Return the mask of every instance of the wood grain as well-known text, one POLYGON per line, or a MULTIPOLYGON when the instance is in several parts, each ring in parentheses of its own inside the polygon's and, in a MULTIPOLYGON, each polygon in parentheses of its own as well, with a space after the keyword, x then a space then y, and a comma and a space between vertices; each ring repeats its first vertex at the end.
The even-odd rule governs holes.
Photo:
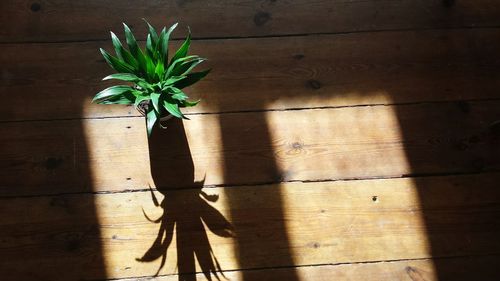
MULTIPOLYGON (((338 106, 474 99, 500 98, 498 90, 500 86, 500 29, 475 30, 398 32, 260 39, 195 41, 192 52, 210 58, 206 66, 214 70, 204 81, 187 90, 192 97, 203 99, 200 105, 187 111, 191 113, 338 106)), ((27 120, 139 115, 133 108, 121 106, 93 105, 89 102, 94 94, 110 84, 99 81, 111 71, 98 52, 98 47, 105 46, 111 48, 110 43, 90 42, 66 44, 9 44, 0 46, 0 61, 2 65, 0 88, 0 97, 10 103, 0 113, 0 120, 27 120)))
POLYGON ((0 141, 3 145, 0 154, 2 159, 1 164, 1 195, 23 195, 52 194, 71 192, 87 192, 109 190, 143 188, 147 186, 149 171, 149 160, 147 150, 147 137, 144 133, 144 121, 141 117, 109 120, 86 120, 82 123, 78 120, 25 122, 0 124, 0 141))
MULTIPOLYGON (((491 257, 474 257, 430 260, 432 259, 408 261, 397 261, 374 263, 331 265, 312 266, 289 268, 278 268, 246 271, 244 275, 241 271, 233 271, 224 273, 228 280, 235 281, 255 281, 260 280, 264 281, 285 280, 292 272, 298 276, 300 280, 315 281, 346 280, 354 281, 377 280, 426 281, 454 280, 461 281, 469 281, 474 279, 479 274, 484 281, 496 281, 500 276, 496 269, 498 262, 498 256, 491 257), (436 267, 440 268, 437 272, 436 267)), ((170 275, 153 278, 149 277, 146 278, 118 279, 120 281, 128 281, 132 280, 141 281, 173 281, 179 278, 177 275, 170 275)), ((206 281, 213 280, 207 278, 203 273, 197 273, 195 279, 201 281, 206 281)))
MULTIPOLYGON (((149 262, 138 262, 157 237, 160 225, 147 221, 141 209, 151 218, 158 218, 165 212, 164 222, 175 224, 175 229, 166 227, 165 236, 172 236, 172 242, 164 248, 154 248, 158 251, 166 250, 166 262, 159 274, 173 274, 186 263, 197 259, 195 271, 199 272, 216 259, 223 270, 361 262, 450 256, 500 254, 499 190, 498 186, 499 174, 484 175, 407 179, 345 181, 322 183, 290 183, 281 185, 216 188, 202 189, 207 194, 201 197, 198 189, 166 192, 164 197, 157 192, 163 208, 155 208, 148 191, 141 192, 93 195, 88 194, 9 199, 0 201, 0 213, 7 214, 0 222, 0 238, 2 250, 0 266, 3 280, 24 279, 28 276, 37 276, 38 280, 62 280, 103 278, 95 275, 95 255, 101 243, 107 278, 118 278, 153 275, 160 266, 161 255, 149 262), (80 270, 56 271, 63 264, 71 263, 80 270), (90 205, 95 204, 98 221, 88 215, 90 205), (278 206, 272 199, 276 192, 280 193, 282 206, 278 206), (275 235, 283 230, 287 234, 289 244, 275 235), (179 239, 189 240, 189 244, 179 246, 179 239), (289 252, 293 264, 287 264, 289 252), (280 229, 278 222, 283 222, 285 229, 280 229)), ((417 266, 408 273, 420 273, 417 266)), ((253 274, 242 270, 241 275, 253 274)))
POLYGON ((76 3, 59 0, 46 1, 4 0, 0 4, 3 15, 0 19, 0 25, 4 27, 0 32, 0 42, 44 42, 106 39, 110 30, 122 30, 121 22, 126 22, 135 28, 145 33, 144 24, 140 18, 147 18, 156 26, 168 24, 178 21, 185 25, 190 25, 196 38, 213 37, 237 37, 321 33, 368 31, 404 29, 475 27, 500 26, 500 9, 495 0, 458 1, 449 7, 440 0, 423 1, 382 1, 370 0, 366 1, 322 0, 313 2, 304 0, 296 1, 231 1, 227 0, 191 1, 186 0, 153 2, 141 0, 131 2, 94 0, 76 3))
POLYGON ((499 118, 500 101, 358 107, 326 109, 203 115, 192 116, 192 120, 184 122, 185 132, 178 121, 172 120, 166 130, 158 130, 162 134, 157 146, 148 148, 143 118, 122 118, 4 123, 0 125, 0 142, 5 146, 0 152, 1 164, 0 175, 2 179, 0 194, 5 196, 43 194, 90 191, 114 191, 146 188, 151 183, 149 154, 154 156, 154 169, 158 171, 155 179, 156 183, 169 188, 193 187, 193 180, 205 180, 205 185, 229 184, 234 185, 289 181, 330 180, 381 177, 396 177, 423 174, 448 173, 466 173, 498 170, 500 166, 498 129, 495 123, 499 118), (189 179, 178 177, 184 172, 189 179), (24 177, 28 171, 31 177, 24 177))

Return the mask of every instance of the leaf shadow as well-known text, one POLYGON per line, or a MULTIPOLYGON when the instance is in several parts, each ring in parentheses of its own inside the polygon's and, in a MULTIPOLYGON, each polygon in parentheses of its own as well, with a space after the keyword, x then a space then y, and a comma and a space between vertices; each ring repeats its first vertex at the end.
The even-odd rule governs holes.
POLYGON ((148 250, 136 261, 143 262, 151 262, 161 259, 160 265, 155 275, 159 275, 166 263, 168 250, 171 245, 175 235, 177 259, 177 266, 179 274, 179 280, 186 281, 195 281, 197 269, 196 262, 198 260, 199 268, 207 280, 212 280, 212 276, 217 280, 221 280, 224 274, 210 244, 207 230, 217 236, 229 238, 235 236, 233 226, 211 203, 217 202, 220 196, 216 194, 207 194, 202 188, 205 181, 194 182, 194 167, 183 125, 182 120, 171 120, 167 131, 159 129, 154 131, 149 140, 150 159, 152 176, 157 190, 165 197, 159 202, 154 190, 150 187, 152 201, 155 206, 162 208, 162 215, 158 218, 152 219, 143 210, 145 218, 151 222, 160 225, 156 238, 148 250), (178 171, 174 177, 164 171, 174 168, 178 171), (170 161, 165 161, 166 157, 170 161))

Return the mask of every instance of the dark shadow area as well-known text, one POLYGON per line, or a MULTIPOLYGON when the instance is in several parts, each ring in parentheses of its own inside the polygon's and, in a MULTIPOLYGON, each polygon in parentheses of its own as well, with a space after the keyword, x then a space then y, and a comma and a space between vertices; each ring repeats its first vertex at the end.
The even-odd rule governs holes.
MULTIPOLYGON (((295 265, 291 252, 290 244, 286 227, 286 219, 284 215, 281 191, 277 186, 267 187, 266 196, 261 202, 265 202, 256 209, 249 209, 231 208, 231 216, 236 232, 236 244, 235 249, 239 264, 241 269, 264 267, 291 266, 295 265)), ((259 182, 259 178, 269 178, 278 183, 283 180, 280 171, 277 166, 269 129, 268 122, 265 117, 265 113, 254 113, 251 120, 239 114, 235 114, 224 114, 220 116, 220 126, 223 149, 224 181, 226 185, 237 184, 243 182, 247 184, 259 182), (253 141, 246 151, 241 150, 241 140, 253 141)), ((234 207, 239 200, 238 188, 235 187, 227 193, 229 205, 234 207)), ((299 280, 295 270, 289 269, 281 276, 282 280, 295 281, 299 280)), ((249 271, 241 271, 242 280, 253 280, 249 271)), ((257 198, 260 194, 254 194, 257 198)))
POLYGON ((419 198, 427 240, 431 254, 434 258, 466 256, 472 260, 458 266, 468 268, 468 273, 450 279, 454 274, 449 265, 436 259, 434 265, 437 280, 471 280, 471 272, 475 272, 480 280, 497 280, 500 276, 498 272, 491 271, 482 263, 476 262, 471 257, 494 255, 500 254, 500 211, 498 207, 500 203, 499 173, 493 173, 500 169, 500 136, 498 127, 500 101, 478 102, 469 102, 459 101, 445 104, 430 104, 423 106, 397 106, 397 115, 405 144, 405 152, 412 171, 408 176, 416 176, 443 175, 443 177, 417 177, 413 179, 419 198))
POLYGON ((194 182, 194 166, 185 133, 183 124, 181 120, 176 119, 169 121, 167 130, 156 128, 149 140, 149 146, 151 170, 156 189, 165 197, 160 203, 151 188, 151 194, 154 205, 163 209, 163 213, 161 217, 153 220, 144 214, 149 221, 160 224, 157 237, 150 248, 138 261, 143 262, 151 262, 161 258, 160 265, 156 274, 157 276, 167 260, 167 251, 172 241, 175 229, 177 260, 177 266, 179 274, 179 280, 186 281, 196 281, 196 260, 207 280, 220 280, 224 275, 211 247, 207 234, 207 230, 221 237, 233 237, 233 227, 223 215, 208 203, 218 201, 218 195, 209 195, 202 190, 203 182, 194 182), (168 171, 175 170, 175 177, 168 171))
MULTIPOLYGON (((0 203, 0 279, 6 281, 31 280, 75 280, 106 279, 106 270, 102 250, 103 237, 101 237, 99 221, 96 212, 94 189, 86 141, 86 134, 81 120, 67 120, 5 122, 0 123, 0 203)), ((43 72, 50 72, 51 66, 33 63, 17 64, 1 60, 2 70, 10 73, 12 79, 0 80, 0 96, 5 97, 13 92, 11 89, 21 85, 29 91, 36 91, 36 79, 44 79, 43 72)), ((26 92, 16 92, 19 97, 26 92)), ((73 77, 78 77, 78 73, 72 73, 73 77)), ((52 78, 57 79, 56 73, 52 78)), ((21 108, 18 114, 22 115, 21 108)))
MULTIPOLYGON (((500 68, 497 47, 482 41, 470 33, 463 32, 462 38, 468 45, 467 52, 460 54, 460 49, 465 47, 459 45, 444 31, 441 37, 444 50, 435 60, 448 67, 437 77, 422 73, 415 75, 423 84, 441 83, 443 85, 433 90, 438 97, 449 95, 455 99, 444 103, 405 105, 396 106, 395 110, 404 143, 406 157, 412 173, 403 176, 417 176, 413 179, 418 195, 430 253, 434 258, 463 256, 474 257, 500 254, 500 208, 500 191, 497 172, 500 171, 500 99, 472 101, 476 92, 479 100, 483 92, 493 91, 494 85, 476 83, 462 88, 455 86, 468 80, 490 78, 492 82, 499 78, 500 68), (453 78, 455 73, 467 73, 463 82, 453 78), (473 98, 469 101, 459 99, 463 95, 473 98), (426 178, 433 175, 442 176, 426 178)), ((469 262, 460 266, 468 268, 469 272, 477 272, 478 279, 493 280, 500 278, 500 273, 493 274, 481 263, 469 262)), ((434 263, 437 280, 470 280, 472 275, 466 273, 459 278, 450 279, 450 267, 436 259, 434 263)), ((398 93, 390 93, 394 103, 405 103, 399 99, 398 93)), ((451 13, 456 1, 443 1, 451 13)), ((426 68, 432 70, 433 62, 428 62, 426 68)))

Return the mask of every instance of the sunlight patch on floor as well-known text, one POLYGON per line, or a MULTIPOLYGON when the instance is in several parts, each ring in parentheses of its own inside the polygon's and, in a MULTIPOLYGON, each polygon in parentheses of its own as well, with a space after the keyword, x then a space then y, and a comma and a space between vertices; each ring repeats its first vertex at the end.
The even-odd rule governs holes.
POLYGON ((187 120, 183 121, 185 127, 186 135, 189 145, 192 158, 193 158, 195 170, 195 181, 204 181, 207 183, 219 182, 224 177, 223 162, 224 152, 221 140, 220 129, 220 123, 217 115, 194 115, 189 117, 192 120, 187 120), (206 141, 211 140, 211 142, 206 141))
POLYGON ((282 199, 285 220, 293 254, 298 264, 303 264, 328 261, 334 263, 387 260, 395 256, 408 259, 430 257, 431 252, 417 188, 412 179, 337 181, 344 178, 349 179, 353 175, 365 175, 369 178, 384 174, 391 168, 401 172, 393 177, 411 173, 411 166, 406 156, 405 145, 397 115, 392 107, 380 106, 313 110, 305 110, 267 113, 268 126, 275 129, 270 131, 278 166, 285 180, 292 181, 311 178, 326 179, 325 183, 322 187, 311 183, 292 183, 287 186, 291 188, 282 199), (310 237, 308 233, 316 234, 310 237))

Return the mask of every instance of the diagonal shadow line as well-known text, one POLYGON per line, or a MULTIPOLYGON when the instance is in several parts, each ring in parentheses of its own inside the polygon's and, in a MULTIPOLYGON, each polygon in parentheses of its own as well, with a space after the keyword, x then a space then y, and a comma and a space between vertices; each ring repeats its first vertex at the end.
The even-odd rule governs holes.
MULTIPOLYGON (((402 137, 406 144, 404 150, 412 175, 426 174, 431 168, 437 173, 444 172, 449 175, 445 178, 426 179, 412 178, 419 201, 426 239, 433 262, 435 280, 450 280, 450 276, 458 276, 457 271, 465 275, 453 280, 464 280, 471 277, 470 272, 476 272, 487 280, 495 280, 499 277, 498 272, 490 271, 491 261, 481 262, 471 260, 462 265, 463 268, 452 268, 444 261, 436 259, 442 257, 477 256, 494 253, 500 246, 497 236, 500 231, 500 223, 498 212, 500 190, 492 183, 496 177, 485 172, 498 170, 500 134, 490 127, 498 117, 493 108, 498 107, 498 103, 487 104, 483 103, 452 102, 444 104, 432 104, 425 107, 411 108, 404 106, 398 106, 395 113, 398 119, 402 137), (417 132, 434 138, 429 140, 419 139, 417 132), (428 115, 417 118, 409 117, 424 113, 428 115), (429 185, 430 180, 439 184, 429 185), (432 144, 422 145, 426 140, 432 144)), ((421 269, 408 267, 407 272, 421 273, 421 269)))
POLYGON ((10 139, 4 141, 0 154, 7 164, 3 169, 2 185, 0 194, 23 195, 19 198, 5 198, 1 200, 3 220, 0 226, 0 274, 2 280, 59 280, 106 279, 107 275, 103 250, 103 239, 98 217, 96 195, 92 194, 95 189, 89 151, 88 137, 83 120, 10 122, 0 124, 0 134, 10 135, 10 139), (79 194, 54 195, 68 190, 79 194), (6 216, 14 218, 16 223, 5 224, 8 220, 6 216), (67 270, 76 266, 81 270, 67 270))
MULTIPOLYGON (((281 182, 281 174, 277 165, 272 145, 268 124, 264 113, 255 115, 254 119, 250 120, 246 123, 237 122, 234 114, 221 114, 219 120, 223 151, 224 183, 228 185, 242 182, 242 177, 247 179, 243 182, 250 183, 257 180, 252 175, 263 175, 281 182), (241 151, 240 142, 248 138, 248 133, 257 136, 258 142, 253 144, 255 151, 241 151)), ((258 225, 248 225, 245 220, 247 209, 231 208, 231 217, 236 233, 236 253, 240 269, 247 269, 255 267, 278 266, 276 265, 290 266, 294 265, 290 244, 285 222, 285 215, 283 209, 282 195, 278 186, 274 186, 266 192, 265 202, 263 206, 265 216, 260 220, 258 225)), ((226 194, 230 207, 238 202, 239 193, 236 187, 235 190, 228 190, 226 194)), ((295 270, 291 269, 286 271, 280 278, 284 280, 295 281, 299 280, 295 270)), ((242 280, 251 280, 249 271, 241 271, 242 280)))

